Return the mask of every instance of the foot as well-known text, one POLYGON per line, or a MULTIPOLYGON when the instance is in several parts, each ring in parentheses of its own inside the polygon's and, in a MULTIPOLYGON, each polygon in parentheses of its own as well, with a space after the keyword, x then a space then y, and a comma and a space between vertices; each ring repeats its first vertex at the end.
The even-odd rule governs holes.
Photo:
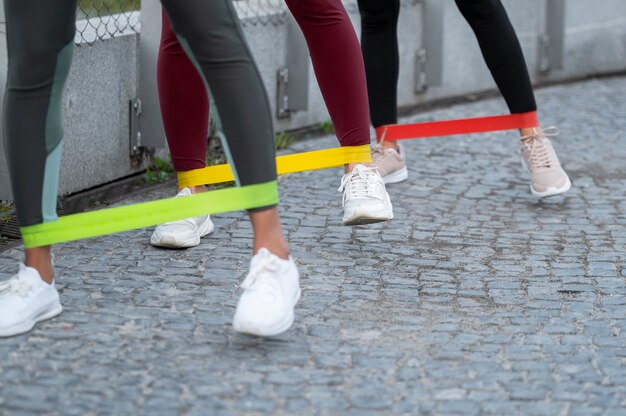
POLYGON ((398 144, 398 150, 393 148, 384 146, 381 144, 376 144, 373 149, 372 155, 373 157, 373 163, 382 177, 385 184, 392 184, 404 181, 408 178, 408 171, 406 165, 405 154, 402 146, 398 144))
POLYGON ((283 260, 271 253, 263 247, 252 259, 249 273, 241 285, 244 292, 240 298, 234 318, 233 325, 236 332, 265 337, 278 335, 288 330, 294 322, 294 308, 300 298, 301 292, 297 267, 293 259, 283 260))
POLYGON ((537 197, 546 197, 561 194, 569 190, 571 186, 571 182, 568 176, 561 166, 555 151, 548 137, 552 137, 558 135, 558 130, 554 129, 554 132, 537 128, 533 134, 525 136, 521 138, 521 148, 522 164, 529 172, 531 176, 531 181, 530 188, 533 195, 537 197))
POLYGON ((363 165, 356 165, 353 170, 342 178, 341 185, 338 192, 343 192, 343 204, 344 210, 343 225, 353 225, 366 224, 389 220, 393 219, 393 212, 392 205, 383 180, 376 168, 370 168, 363 165))
POLYGON ((43 281, 39 273, 36 269, 21 264, 18 274, 6 281, 0 283, 0 337, 9 337, 30 331, 36 323, 55 317, 62 312, 59 295, 53 283, 49 284, 43 281))
MULTIPOLYGON (((169 248, 188 248, 200 245, 200 239, 214 231, 214 225, 209 216, 207 215, 167 223, 157 226, 151 237, 150 242, 153 246, 169 248)), ((176 197, 184 197, 192 195, 190 188, 183 188, 176 197)))

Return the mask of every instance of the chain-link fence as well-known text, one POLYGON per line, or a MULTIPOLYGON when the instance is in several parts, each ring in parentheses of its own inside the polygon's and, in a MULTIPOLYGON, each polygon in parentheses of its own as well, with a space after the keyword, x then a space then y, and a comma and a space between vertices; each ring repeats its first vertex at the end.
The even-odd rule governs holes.
MULTIPOLYGON (((93 45, 96 41, 128 33, 138 33, 140 26, 139 11, 141 7, 141 0, 79 0, 77 15, 77 31, 76 40, 77 44, 93 45)), ((235 8, 244 26, 266 26, 271 25, 278 26, 287 22, 288 10, 284 0, 233 0, 235 8)), ((356 7, 356 0, 344 0, 344 4, 349 11, 354 11, 356 7)))
POLYGON ((76 43, 79 45, 93 45, 96 41, 128 33, 138 33, 140 25, 139 11, 141 7, 141 0, 79 0, 77 11, 77 24, 76 43))
POLYGON ((244 26, 265 26, 272 25, 277 26, 286 22, 288 10, 284 0, 234 0, 234 5, 244 26))

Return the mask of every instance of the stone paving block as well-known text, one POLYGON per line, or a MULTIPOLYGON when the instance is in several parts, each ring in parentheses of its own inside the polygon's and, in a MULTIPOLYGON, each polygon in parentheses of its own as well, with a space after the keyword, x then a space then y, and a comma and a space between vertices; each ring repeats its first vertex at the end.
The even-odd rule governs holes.
MULTIPOLYGON (((500 132, 405 142, 410 180, 387 187, 396 210, 393 222, 347 228, 341 225, 340 169, 290 175, 280 179, 282 223, 301 272, 303 297, 296 311, 296 323, 288 333, 266 340, 236 335, 230 326, 252 247, 251 224, 242 212, 214 215, 216 231, 194 249, 177 251, 155 249, 149 245, 150 229, 65 244, 55 247, 58 285, 65 313, 22 336, 0 341, 0 413, 72 415, 105 414, 265 415, 473 414, 488 415, 622 415, 626 406, 626 215, 625 77, 613 77, 537 90, 542 123, 558 125, 563 135, 552 141, 574 183, 567 195, 539 201, 529 194, 527 175, 519 164, 516 132, 500 132)), ((406 118, 403 122, 456 118, 505 113, 507 108, 499 98, 435 109, 406 118)), ((15 273, 22 249, 11 248, 0 253, 0 281, 15 273)), ((292 151, 306 151, 337 146, 334 136, 294 143, 292 151)), ((140 196, 132 195, 120 204, 171 196, 173 189, 164 185, 140 196)))

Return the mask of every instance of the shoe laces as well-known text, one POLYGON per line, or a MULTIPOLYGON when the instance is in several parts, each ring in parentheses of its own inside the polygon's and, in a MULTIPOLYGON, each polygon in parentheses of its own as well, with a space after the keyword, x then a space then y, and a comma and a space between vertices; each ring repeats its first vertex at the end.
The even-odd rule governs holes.
POLYGON ((16 294, 23 298, 26 297, 33 287, 30 284, 19 279, 17 275, 4 282, 0 282, 0 296, 5 295, 12 294, 16 294))
POLYGON ((372 153, 372 159, 374 164, 378 166, 382 161, 386 158, 387 154, 386 148, 382 145, 382 142, 378 142, 374 147, 372 153))
POLYGON ((252 266, 246 277, 243 281, 240 286, 243 289, 249 289, 253 288, 264 292, 269 293, 276 297, 281 289, 278 280, 273 278, 280 270, 280 266, 268 251, 263 250, 257 254, 258 258, 254 261, 252 266))
POLYGON ((385 141, 387 133, 387 128, 385 127, 379 141, 375 145, 372 153, 373 163, 378 166, 381 161, 388 155, 388 149, 383 144, 385 141))
POLYGON ((559 129, 555 127, 549 127, 545 129, 536 128, 531 135, 524 136, 520 139, 523 145, 528 151, 529 164, 531 169, 544 168, 552 168, 553 162, 548 143, 550 143, 545 140, 550 137, 556 137, 559 133, 559 129))
POLYGON ((344 204, 346 198, 370 197, 374 196, 373 187, 378 181, 379 177, 377 169, 374 167, 368 167, 361 165, 356 165, 352 172, 345 175, 342 179, 340 187, 338 188, 338 192, 343 192, 345 189, 344 200, 344 204))

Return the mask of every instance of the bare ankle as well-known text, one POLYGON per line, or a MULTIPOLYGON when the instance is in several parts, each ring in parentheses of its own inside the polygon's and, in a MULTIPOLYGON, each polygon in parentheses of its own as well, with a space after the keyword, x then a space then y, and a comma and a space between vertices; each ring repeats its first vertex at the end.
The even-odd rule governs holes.
POLYGON ((369 162, 361 162, 359 163, 351 163, 344 165, 344 171, 346 174, 352 172, 357 165, 362 165, 368 167, 374 166, 373 165, 373 164, 369 162))
POLYGON ((538 128, 523 128, 521 129, 520 130, 520 137, 526 137, 535 134, 535 130, 538 128))
POLYGON ((397 151, 399 151, 399 146, 396 141, 385 141, 380 144, 383 146, 383 147, 393 149, 397 151))
POLYGON ((28 267, 36 269, 39 273, 43 281, 49 284, 54 280, 54 269, 51 256, 50 247, 40 247, 38 248, 27 249, 25 252, 25 259, 24 264, 28 267))
POLYGON ((190 190, 192 194, 197 194, 206 192, 206 187, 203 185, 199 186, 193 186, 189 187, 190 190))
POLYGON ((284 260, 288 260, 291 254, 289 249, 287 245, 284 241, 276 242, 272 242, 265 241, 261 242, 255 242, 253 252, 254 255, 256 255, 260 249, 265 248, 278 257, 284 260))

